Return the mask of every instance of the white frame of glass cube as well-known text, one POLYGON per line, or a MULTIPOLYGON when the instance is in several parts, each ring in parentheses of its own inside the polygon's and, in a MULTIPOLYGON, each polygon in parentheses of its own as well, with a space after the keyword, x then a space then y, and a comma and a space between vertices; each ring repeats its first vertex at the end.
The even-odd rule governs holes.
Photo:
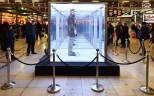
MULTIPOLYGON (((81 14, 83 15, 81 11, 87 12, 85 11, 90 11, 90 12, 91 16, 88 16, 84 19, 90 21, 92 20, 93 21, 93 25, 91 22, 87 23, 85 23, 86 36, 89 37, 86 39, 90 42, 94 49, 100 49, 99 52, 100 53, 105 56, 107 56, 107 31, 106 33, 107 27, 107 21, 106 3, 84 3, 78 2, 80 3, 64 2, 50 2, 48 6, 49 10, 49 19, 48 32, 49 40, 48 44, 49 54, 52 54, 52 49, 58 50, 58 49, 66 37, 67 36, 67 32, 64 33, 64 31, 67 31, 65 27, 64 29, 65 26, 61 25, 61 23, 66 23, 67 20, 66 19, 68 15, 64 14, 71 9, 75 9, 76 13, 77 14, 81 14), (55 19, 56 25, 60 25, 55 27, 56 31, 55 30, 56 37, 55 35, 56 41, 55 45, 51 40, 53 39, 51 35, 52 35, 53 32, 50 31, 52 30, 51 25, 52 17, 55 13, 56 14, 55 19), (95 11, 91 12, 92 9, 95 9, 95 11), (61 11, 54 13, 56 12, 52 10, 61 11), (99 8, 98 6, 97 10, 96 5, 101 7, 99 8), (70 8, 67 6, 71 5, 71 7, 70 8), (61 33, 62 31, 62 34, 58 34, 61 33), (78 11, 79 9, 80 11, 80 12, 78 11), (89 27, 92 26, 94 27, 89 27), (98 26, 99 24, 99 28, 98 26), (102 42, 103 40, 103 44, 102 42), (91 10, 90 9, 91 7, 91 10), (91 32, 92 31, 94 32, 91 32), (54 45, 54 48, 53 46, 54 45)), ((52 58, 50 58, 50 61, 52 61, 52 58)), ((73 60, 74 61, 69 61, 72 62, 77 62, 73 60)), ((66 60, 66 62, 70 62, 67 60, 66 60)), ((85 62, 89 62, 87 61, 82 61, 85 62)), ((95 52, 96 54, 96 51, 95 52)), ((88 57, 88 54, 87 55, 88 57)), ((79 61, 80 63, 80 60, 79 61)))

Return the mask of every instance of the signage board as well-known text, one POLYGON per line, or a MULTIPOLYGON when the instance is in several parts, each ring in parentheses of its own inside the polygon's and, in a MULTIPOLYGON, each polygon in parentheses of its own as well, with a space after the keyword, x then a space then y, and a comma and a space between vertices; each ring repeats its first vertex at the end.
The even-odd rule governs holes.
POLYGON ((154 14, 143 14, 143 22, 150 23, 154 23, 154 14))

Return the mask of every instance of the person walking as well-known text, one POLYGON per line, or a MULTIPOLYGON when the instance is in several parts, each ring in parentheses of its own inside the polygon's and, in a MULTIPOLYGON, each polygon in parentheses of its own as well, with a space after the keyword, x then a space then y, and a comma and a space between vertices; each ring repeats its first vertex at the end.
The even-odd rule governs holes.
POLYGON ((29 24, 26 26, 26 32, 28 45, 27 50, 27 56, 31 55, 30 54, 30 50, 31 52, 31 54, 38 54, 34 51, 35 41, 36 32, 35 27, 35 21, 31 21, 33 22, 29 24))

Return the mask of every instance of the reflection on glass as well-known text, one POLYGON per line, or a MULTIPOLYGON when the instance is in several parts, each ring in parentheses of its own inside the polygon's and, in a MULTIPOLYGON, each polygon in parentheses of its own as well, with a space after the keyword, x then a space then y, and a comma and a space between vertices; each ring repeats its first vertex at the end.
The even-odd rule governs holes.
MULTIPOLYGON (((68 62, 89 62, 95 58, 96 54, 96 49, 98 48, 100 53, 103 55, 105 54, 104 50, 105 42, 104 43, 105 37, 105 5, 103 4, 60 4, 52 3, 54 4, 50 4, 51 8, 50 28, 50 49, 52 50, 53 48, 56 49, 56 53, 61 57, 63 61, 68 62)), ((100 57, 100 61, 103 62, 104 62, 104 58, 100 57)), ((56 62, 59 62, 58 58, 56 58, 56 62)))

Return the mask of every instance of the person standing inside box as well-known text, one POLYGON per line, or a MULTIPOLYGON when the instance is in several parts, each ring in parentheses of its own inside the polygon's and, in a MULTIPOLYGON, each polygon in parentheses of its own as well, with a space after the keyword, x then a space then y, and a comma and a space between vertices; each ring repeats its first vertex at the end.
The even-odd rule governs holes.
POLYGON ((70 14, 68 18, 68 34, 69 38, 68 47, 68 55, 71 56, 76 56, 75 51, 74 53, 72 49, 73 49, 74 40, 75 36, 75 9, 71 9, 70 12, 70 14))
POLYGON ((27 56, 29 56, 31 50, 32 55, 33 54, 37 54, 34 50, 35 42, 36 38, 35 40, 36 33, 35 26, 35 21, 32 21, 32 23, 27 25, 26 30, 27 40, 28 44, 27 51, 27 56))

